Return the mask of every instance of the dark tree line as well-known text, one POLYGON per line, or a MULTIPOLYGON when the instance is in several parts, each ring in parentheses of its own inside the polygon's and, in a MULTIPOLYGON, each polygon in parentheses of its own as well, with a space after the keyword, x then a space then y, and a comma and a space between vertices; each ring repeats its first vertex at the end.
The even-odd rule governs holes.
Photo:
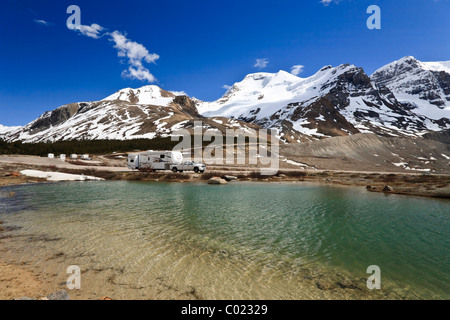
POLYGON ((80 140, 38 143, 7 142, 0 139, 0 154, 17 154, 28 155, 47 156, 50 152, 56 155, 63 154, 69 155, 72 154, 103 154, 115 152, 126 152, 150 150, 172 150, 179 142, 172 142, 170 137, 168 138, 140 139, 121 141, 123 140, 80 140))

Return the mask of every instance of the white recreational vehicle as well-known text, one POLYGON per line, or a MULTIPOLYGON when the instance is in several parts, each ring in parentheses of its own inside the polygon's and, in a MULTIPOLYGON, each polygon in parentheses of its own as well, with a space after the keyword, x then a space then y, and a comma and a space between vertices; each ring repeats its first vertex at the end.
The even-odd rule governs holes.
POLYGON ((143 171, 170 170, 174 172, 193 171, 202 173, 206 170, 206 166, 202 164, 195 163, 191 161, 183 161, 183 156, 181 152, 169 151, 148 151, 146 152, 130 154, 128 156, 128 168, 133 169, 137 169, 143 171))

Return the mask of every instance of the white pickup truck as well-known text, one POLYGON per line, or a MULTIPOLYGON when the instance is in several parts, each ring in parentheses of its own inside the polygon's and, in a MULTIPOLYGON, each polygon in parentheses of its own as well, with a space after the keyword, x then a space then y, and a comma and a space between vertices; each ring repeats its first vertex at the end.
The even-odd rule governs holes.
POLYGON ((174 173, 178 172, 189 171, 193 171, 196 173, 204 173, 206 170, 206 165, 205 165, 201 163, 197 163, 193 161, 185 161, 182 163, 177 165, 173 165, 172 164, 171 169, 174 173))

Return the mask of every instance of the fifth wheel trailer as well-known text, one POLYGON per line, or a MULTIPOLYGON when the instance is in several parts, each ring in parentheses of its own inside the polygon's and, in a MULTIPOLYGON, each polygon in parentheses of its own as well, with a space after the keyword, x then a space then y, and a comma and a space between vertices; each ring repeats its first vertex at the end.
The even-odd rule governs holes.
POLYGON ((128 168, 133 169, 137 169, 143 171, 170 170, 174 172, 193 171, 196 173, 203 173, 207 170, 204 164, 191 161, 183 161, 183 156, 181 152, 167 151, 148 151, 141 153, 129 154, 128 159, 128 168))
POLYGON ((181 164, 183 161, 183 156, 181 152, 167 151, 148 151, 146 152, 130 154, 128 156, 128 168, 132 169, 145 170, 172 170, 172 166, 181 164))

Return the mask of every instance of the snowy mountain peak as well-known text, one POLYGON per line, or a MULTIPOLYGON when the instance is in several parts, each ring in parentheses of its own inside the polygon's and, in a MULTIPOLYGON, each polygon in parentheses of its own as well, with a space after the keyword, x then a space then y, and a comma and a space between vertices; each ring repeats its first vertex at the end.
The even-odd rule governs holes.
POLYGON ((438 120, 442 118, 450 118, 450 61, 438 62, 422 62, 410 56, 408 56, 384 66, 373 73, 371 79, 380 85, 387 87, 394 94, 398 101, 417 114, 433 119, 438 120))
POLYGON ((198 111, 205 116, 212 116, 233 117, 252 121, 258 119, 267 118, 285 106, 291 103, 297 103, 303 101, 309 101, 311 98, 326 94, 342 74, 353 71, 356 74, 363 70, 347 63, 333 68, 330 66, 324 67, 315 74, 307 78, 301 78, 284 71, 280 71, 276 73, 256 73, 247 75, 242 81, 234 84, 221 99, 214 102, 201 102, 197 104, 198 111))
POLYGON ((320 72, 325 71, 329 69, 330 69, 334 68, 330 65, 328 65, 323 67, 318 71, 320 72))
POLYGON ((122 89, 102 100, 103 101, 112 101, 119 100, 135 104, 150 105, 167 106, 172 103, 175 96, 173 93, 166 91, 155 85, 149 85, 139 88, 135 89, 129 88, 122 89))
POLYGON ((397 63, 410 63, 419 62, 419 60, 418 60, 413 56, 406 56, 402 58, 397 61, 397 63))
POLYGON ((418 60, 412 56, 407 56, 388 64, 375 71, 373 75, 382 73, 383 72, 390 72, 392 76, 397 75, 401 73, 409 72, 414 69, 418 69, 438 72, 443 71, 450 74, 450 61, 423 62, 418 60))
POLYGON ((18 126, 12 127, 4 126, 0 124, 0 134, 5 134, 9 132, 11 132, 20 128, 22 128, 18 126))
POLYGON ((411 72, 412 70, 417 69, 421 67, 420 61, 411 56, 407 56, 400 59, 398 60, 390 63, 386 65, 374 72, 373 76, 377 77, 377 74, 384 73, 385 73, 392 77, 399 75, 399 74, 411 72))

